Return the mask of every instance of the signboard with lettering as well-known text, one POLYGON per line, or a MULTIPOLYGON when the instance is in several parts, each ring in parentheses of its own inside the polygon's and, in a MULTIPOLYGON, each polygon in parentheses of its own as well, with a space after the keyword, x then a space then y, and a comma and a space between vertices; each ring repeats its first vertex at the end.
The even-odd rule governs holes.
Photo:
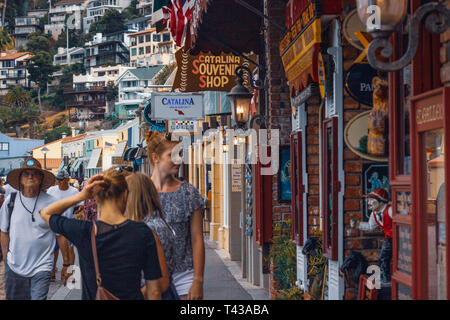
POLYGON ((168 123, 168 131, 170 132, 174 132, 180 130, 187 131, 191 133, 195 133, 197 128, 197 121, 183 120, 169 120, 168 123))
POLYGON ((307 22, 307 18, 303 18, 303 14, 304 14, 306 10, 311 10, 311 8, 314 4, 317 13, 324 15, 336 14, 340 12, 341 8, 341 2, 334 0, 288 0, 286 6, 286 20, 285 24, 287 28, 291 28, 299 19, 305 19, 307 22))
POLYGON ((377 76, 378 72, 368 64, 358 64, 353 64, 347 72, 345 78, 345 88, 347 92, 353 99, 362 104, 369 106, 373 106, 373 93, 374 89, 372 83, 373 78, 377 76))
POLYGON ((232 164, 232 170, 231 174, 232 178, 232 192, 242 192, 242 166, 237 164, 232 164))
POLYGON ((280 47, 284 69, 291 88, 291 93, 297 93, 307 87, 310 82, 318 82, 318 63, 319 51, 321 40, 321 23, 320 19, 316 19, 301 33, 289 44, 281 44, 280 47))
POLYGON ((406 274, 411 275, 412 271, 412 245, 411 228, 408 226, 398 226, 398 239, 397 243, 398 253, 398 257, 397 266, 398 270, 406 274))
POLYGON ((192 94, 178 93, 152 93, 152 108, 151 119, 156 120, 204 120, 204 107, 203 94, 199 93, 192 94))
MULTIPOLYGON (((236 80, 235 69, 239 66, 245 66, 252 70, 254 69, 254 65, 242 57, 231 54, 222 53, 219 57, 209 53, 204 53, 194 56, 180 48, 175 54, 178 67, 177 72, 172 89, 177 89, 181 92, 219 91, 229 92, 236 84, 236 80)), ((255 62, 256 57, 255 54, 248 57, 255 62)), ((244 78, 249 85, 248 76, 245 73, 244 78)))

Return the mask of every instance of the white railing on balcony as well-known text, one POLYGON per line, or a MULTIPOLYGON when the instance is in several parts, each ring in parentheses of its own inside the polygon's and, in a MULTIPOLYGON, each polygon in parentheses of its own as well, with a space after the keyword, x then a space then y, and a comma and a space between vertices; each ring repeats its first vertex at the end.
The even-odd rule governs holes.
POLYGON ((72 5, 70 6, 64 7, 50 8, 49 13, 49 14, 64 13, 71 13, 75 11, 80 11, 83 9, 81 5, 72 5))

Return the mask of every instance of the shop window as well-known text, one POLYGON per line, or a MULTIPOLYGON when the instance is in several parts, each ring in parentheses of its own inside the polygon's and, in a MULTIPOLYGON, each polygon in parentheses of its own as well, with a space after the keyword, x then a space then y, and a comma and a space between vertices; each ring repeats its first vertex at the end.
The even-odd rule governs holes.
POLYGON ((338 127, 338 122, 336 117, 335 117, 324 122, 322 130, 322 164, 323 168, 322 181, 322 186, 323 190, 322 195, 323 229, 323 251, 324 255, 331 260, 337 260, 338 254, 338 194, 339 190, 338 171, 338 135, 337 131, 338 127))
POLYGON ((292 226, 292 238, 299 246, 303 246, 303 196, 304 188, 303 181, 302 158, 302 132, 296 132, 291 135, 291 141, 290 139, 291 147, 291 184, 292 188, 291 197, 292 226))

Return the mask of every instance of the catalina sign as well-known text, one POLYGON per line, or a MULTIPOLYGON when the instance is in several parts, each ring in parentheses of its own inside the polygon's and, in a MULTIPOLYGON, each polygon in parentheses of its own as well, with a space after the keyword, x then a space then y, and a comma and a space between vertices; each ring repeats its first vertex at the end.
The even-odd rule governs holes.
POLYGON ((152 93, 152 111, 151 118, 154 120, 204 120, 204 107, 203 94, 201 93, 192 94, 176 93, 152 93))

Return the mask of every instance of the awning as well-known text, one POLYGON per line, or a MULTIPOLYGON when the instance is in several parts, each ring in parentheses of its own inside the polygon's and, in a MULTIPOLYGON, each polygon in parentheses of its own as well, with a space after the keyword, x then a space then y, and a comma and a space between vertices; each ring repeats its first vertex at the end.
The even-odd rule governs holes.
POLYGON ((87 169, 95 169, 100 167, 98 167, 98 163, 102 150, 103 149, 93 149, 91 156, 89 160, 89 162, 86 168, 87 169))
MULTIPOLYGON (((197 55, 200 51, 206 52, 210 51, 218 55, 222 52, 231 52, 229 47, 241 53, 251 53, 260 54, 261 40, 260 35, 262 18, 244 7, 240 5, 233 0, 198 0, 195 5, 190 23, 190 37, 186 38, 185 49, 191 49, 191 54, 197 55)), ((259 0, 244 0, 251 6, 264 13, 263 1, 259 0)))
POLYGON ((70 168, 70 172, 68 173, 71 173, 75 171, 75 168, 79 162, 79 159, 76 159, 73 163, 70 168))
POLYGON ((64 165, 64 159, 62 159, 61 163, 57 170, 57 172, 58 172, 63 169, 64 165))
POLYGON ((118 157, 122 158, 124 151, 127 145, 127 141, 123 142, 122 142, 116 145, 115 153, 111 156, 114 157, 118 157))
POLYGON ((304 31, 292 39, 292 33, 288 32, 285 36, 280 45, 280 53, 282 57, 282 61, 287 78, 289 82, 291 98, 295 96, 313 82, 318 82, 319 57, 321 38, 321 19, 315 19, 304 31))
POLYGON ((72 167, 72 172, 75 173, 79 168, 83 161, 83 158, 79 158, 79 160, 78 158, 72 167))

